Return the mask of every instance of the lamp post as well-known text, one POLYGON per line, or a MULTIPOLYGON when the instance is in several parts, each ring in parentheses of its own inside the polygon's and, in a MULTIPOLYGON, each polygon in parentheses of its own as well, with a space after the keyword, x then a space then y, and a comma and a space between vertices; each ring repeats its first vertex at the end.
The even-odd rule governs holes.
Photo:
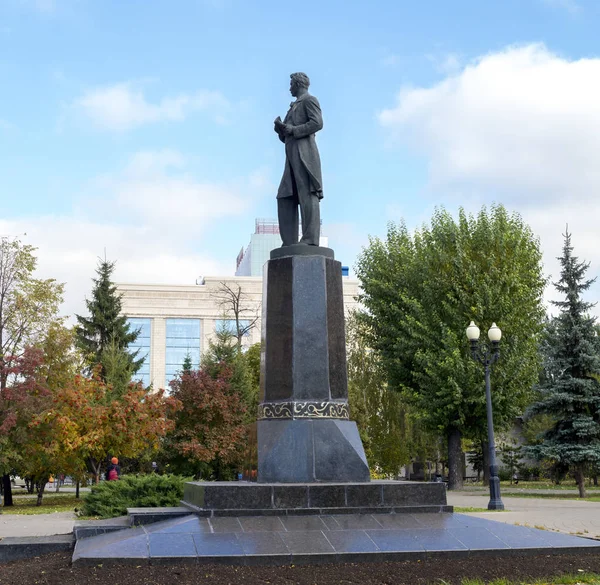
POLYGON ((500 490, 500 483, 498 475, 498 467, 496 463, 495 444, 491 396, 490 373, 491 366, 496 362, 499 357, 499 345, 501 337, 501 330, 494 322, 488 332, 488 337, 490 341, 490 345, 484 345, 480 349, 478 339, 479 341, 480 330, 472 320, 466 331, 466 333, 471 345, 471 354, 473 358, 483 364, 485 372, 485 383, 487 415, 489 457, 489 480, 490 500, 488 504, 488 510, 504 510, 504 505, 501 499, 500 490))

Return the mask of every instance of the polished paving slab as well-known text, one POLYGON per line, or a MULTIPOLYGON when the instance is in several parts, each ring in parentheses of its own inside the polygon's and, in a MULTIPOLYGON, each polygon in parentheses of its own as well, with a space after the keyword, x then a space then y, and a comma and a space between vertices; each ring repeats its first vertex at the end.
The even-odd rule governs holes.
POLYGON ((434 514, 348 514, 315 516, 225 517, 201 518, 193 515, 77 540, 72 562, 80 564, 143 562, 155 563, 182 562, 223 562, 231 564, 287 564, 382 560, 416 559, 430 556, 501 555, 532 553, 558 554, 575 550, 600 554, 600 541, 458 514, 434 514))

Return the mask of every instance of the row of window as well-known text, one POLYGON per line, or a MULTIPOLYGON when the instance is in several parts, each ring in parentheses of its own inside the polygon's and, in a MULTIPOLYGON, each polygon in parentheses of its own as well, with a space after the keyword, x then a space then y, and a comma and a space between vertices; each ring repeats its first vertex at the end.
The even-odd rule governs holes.
MULTIPOLYGON (((185 359, 189 356, 193 368, 198 368, 200 364, 201 327, 200 319, 173 319, 166 319, 165 368, 166 372, 165 383, 167 389, 169 382, 181 372, 185 359)), ((146 386, 150 385, 151 318, 131 318, 127 320, 132 331, 139 330, 138 338, 129 347, 130 351, 137 351, 137 358, 144 358, 143 364, 135 377, 146 386)), ((215 332, 225 331, 233 335, 236 335, 236 322, 232 319, 224 319, 215 321, 215 332)), ((240 326, 243 330, 249 327, 251 321, 245 320, 240 320, 240 326)), ((245 336, 249 336, 249 331, 246 331, 245 336)))

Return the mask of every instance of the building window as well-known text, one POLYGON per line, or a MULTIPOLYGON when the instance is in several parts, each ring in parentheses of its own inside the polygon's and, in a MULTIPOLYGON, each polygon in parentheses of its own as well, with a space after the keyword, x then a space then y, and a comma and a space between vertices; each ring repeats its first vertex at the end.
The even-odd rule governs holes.
POLYGON ((166 319, 166 352, 165 356, 166 376, 166 385, 180 373, 186 356, 190 356, 193 368, 198 369, 200 362, 200 319, 166 319))
POLYGON ((133 343, 129 344, 128 349, 133 352, 138 351, 137 359, 144 358, 143 364, 133 378, 134 381, 141 381, 145 388, 150 386, 150 357, 151 335, 151 318, 129 318, 128 323, 131 331, 141 330, 138 336, 133 343))
MULTIPOLYGON (((230 334, 237 337, 236 323, 235 319, 220 319, 215 321, 215 332, 220 332, 225 331, 230 334)), ((240 318, 239 323, 240 329, 245 330, 244 337, 248 337, 250 334, 250 330, 246 328, 250 326, 251 320, 241 319, 240 318)))

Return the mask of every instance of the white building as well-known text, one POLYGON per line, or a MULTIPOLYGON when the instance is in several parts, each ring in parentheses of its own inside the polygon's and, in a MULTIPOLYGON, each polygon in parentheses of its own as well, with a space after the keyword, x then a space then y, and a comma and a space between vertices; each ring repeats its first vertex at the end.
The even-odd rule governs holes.
MULTIPOLYGON (((255 233, 251 235, 251 239, 249 245, 241 250, 237 258, 236 265, 236 276, 262 276, 263 267, 267 260, 269 260, 271 250, 280 247, 282 243, 279 233, 278 221, 273 219, 255 219, 255 233)), ((319 246, 328 247, 328 238, 321 234, 320 237, 319 246)))
MULTIPOLYGON (((181 369, 184 360, 189 353, 195 368, 200 362, 201 357, 208 347, 208 342, 218 327, 232 327, 232 313, 226 312, 221 300, 223 296, 220 292, 225 285, 235 292, 241 291, 245 311, 240 318, 249 320, 258 315, 256 326, 247 335, 245 345, 260 342, 260 316, 262 300, 262 277, 227 276, 223 277, 206 277, 197 285, 118 284, 118 290, 122 295, 122 309, 133 327, 142 331, 133 347, 140 349, 140 356, 146 356, 146 360, 138 375, 145 385, 151 384, 157 388, 168 388, 168 383, 181 369)), ((344 303, 346 312, 357 306, 358 281, 343 277, 344 303)))

